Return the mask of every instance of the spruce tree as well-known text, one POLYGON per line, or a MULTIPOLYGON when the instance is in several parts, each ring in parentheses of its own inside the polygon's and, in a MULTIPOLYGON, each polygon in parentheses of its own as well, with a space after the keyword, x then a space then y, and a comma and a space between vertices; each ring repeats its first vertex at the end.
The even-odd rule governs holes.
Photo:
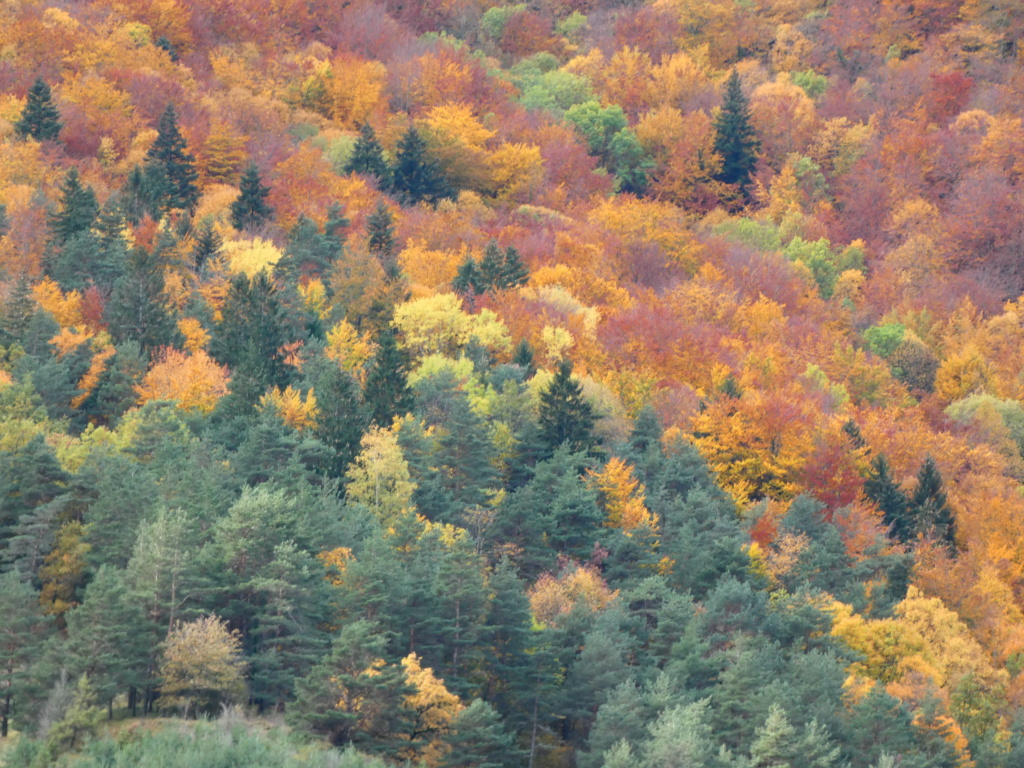
POLYGON ((174 317, 163 293, 165 284, 164 265, 157 256, 141 247, 136 247, 128 255, 125 272, 115 283, 110 299, 105 308, 104 318, 116 343, 137 341, 146 352, 162 346, 173 345, 180 337, 174 317))
POLYGON ((955 552, 956 548, 956 526, 954 514, 948 502, 940 473, 932 457, 928 455, 917 474, 917 483, 909 502, 910 514, 917 525, 917 530, 926 534, 932 531, 938 539, 944 542, 955 552))
POLYGON ((504 260, 504 254, 495 240, 491 239, 485 247, 483 256, 478 267, 481 285, 484 291, 495 289, 498 285, 502 275, 504 260))
POLYGON ((889 528, 891 536, 905 543, 912 539, 916 532, 916 526, 909 509, 907 497, 892 477, 884 455, 880 454, 872 461, 871 471, 864 484, 864 491, 867 498, 874 502, 883 513, 883 522, 889 528))
POLYGON ((572 361, 565 359, 560 362, 554 378, 548 388, 540 394, 540 416, 541 438, 549 457, 560 445, 567 444, 573 452, 588 452, 594 447, 595 441, 593 430, 596 420, 593 407, 583 394, 582 387, 572 375, 572 361))
POLYGON ((163 194, 159 194, 160 190, 153 190, 147 195, 152 198, 159 198, 167 209, 193 210, 199 198, 198 179, 194 158, 188 151, 187 144, 178 127, 177 117, 173 104, 168 104, 158 123, 158 135, 147 154, 147 170, 152 169, 152 179, 147 179, 153 186, 157 186, 158 177, 162 171, 164 185, 163 194))
POLYGON ((92 227, 99 213, 99 207, 92 187, 82 185, 77 169, 72 168, 65 176, 60 189, 60 211, 50 217, 49 224, 53 242, 58 246, 62 245, 74 236, 87 231, 92 227))
POLYGON ((230 206, 230 219, 233 226, 239 230, 256 230, 269 221, 273 214, 273 209, 265 202, 271 188, 263 186, 259 172, 255 164, 250 164, 240 180, 240 194, 230 206))
POLYGON ((759 143, 751 122, 747 97, 743 93, 738 72, 734 69, 727 83, 723 106, 714 123, 715 133, 715 151, 722 157, 722 169, 717 178, 728 184, 746 185, 756 163, 759 143))
POLYGON ((351 374, 332 361, 324 359, 310 377, 317 400, 318 415, 314 429, 314 435, 334 452, 326 469, 329 477, 341 478, 360 450, 360 442, 367 426, 368 419, 358 384, 351 374))
POLYGON ((399 347, 394 332, 385 328, 378 337, 378 349, 368 372, 364 388, 364 398, 368 406, 372 422, 384 428, 390 427, 395 417, 408 413, 413 408, 413 394, 407 383, 408 371, 408 357, 399 347))
POLYGON ((478 267, 476 262, 472 257, 467 255, 466 259, 460 265, 456 275, 452 282, 452 289, 457 293, 466 296, 472 296, 480 294, 483 291, 480 289, 481 281, 478 267))
POLYGON ((26 138, 30 137, 39 141, 56 141, 62 128, 58 108, 53 104, 50 86, 39 77, 28 90, 26 105, 19 119, 15 122, 14 127, 16 134, 19 138, 26 138))
POLYGON ((6 205, 0 202, 0 238, 5 237, 9 231, 9 220, 6 205))
POLYGON ((213 226, 212 222, 207 222, 197 233, 192 251, 192 259, 195 270, 201 272, 210 261, 219 255, 223 244, 222 239, 213 226))
POLYGON ((399 144, 392 174, 392 188, 402 202, 407 205, 415 205, 423 200, 433 204, 440 198, 448 196, 446 182, 436 162, 426 155, 426 145, 416 128, 411 126, 403 137, 399 144))
POLYGON ((395 259, 396 247, 393 216, 382 198, 367 219, 367 249, 371 255, 377 258, 388 277, 394 279, 397 275, 398 266, 395 259))
POLYGON ((529 271, 523 262, 517 249, 509 245, 504 252, 497 285, 504 289, 519 287, 526 284, 529 278, 529 271))
POLYGON ((370 123, 364 123, 360 129, 360 135, 355 144, 351 155, 344 168, 344 173, 357 173, 376 177, 381 188, 387 184, 389 175, 389 169, 384 157, 382 148, 370 123))
POLYGON ((24 273, 15 283, 11 293, 4 305, 2 315, 0 315, 0 338, 6 337, 4 343, 20 340, 28 328, 36 307, 32 292, 32 283, 24 273))
POLYGON ((512 359, 512 364, 516 365, 523 369, 527 378, 532 377, 536 372, 533 349, 526 338, 522 338, 518 344, 512 359))

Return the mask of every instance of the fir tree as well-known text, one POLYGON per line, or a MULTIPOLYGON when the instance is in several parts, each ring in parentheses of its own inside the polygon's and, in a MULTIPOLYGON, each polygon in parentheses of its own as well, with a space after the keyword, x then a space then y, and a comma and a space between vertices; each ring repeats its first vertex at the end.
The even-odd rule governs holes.
POLYGON ((738 72, 734 69, 727 83, 725 99, 721 110, 714 123, 715 133, 715 151, 722 157, 722 169, 718 176, 719 180, 729 184, 746 185, 756 162, 759 145, 750 117, 747 97, 743 93, 738 72))
POLYGON ((10 340, 20 340, 28 328, 36 307, 32 292, 32 285, 27 275, 22 274, 14 284, 11 294, 3 306, 3 311, 0 317, 0 331, 10 340))
POLYGON ((383 199, 379 199, 374 211, 367 217, 367 249, 371 255, 377 258, 388 277, 394 279, 397 275, 398 266, 395 259, 396 243, 394 233, 394 221, 390 210, 383 199))
POLYGON ((14 127, 17 137, 26 138, 30 137, 39 141, 56 141, 62 128, 58 108, 53 104, 50 87, 39 77, 28 91, 26 105, 19 119, 15 122, 14 127))
POLYGON ((53 241, 57 246, 62 245, 74 236, 88 231, 95 221, 100 210, 92 187, 82 185, 77 169, 72 168, 66 175, 60 189, 60 212, 50 217, 49 224, 53 241))
POLYGON ((497 285, 504 289, 519 287, 526 284, 529 278, 529 271, 523 262, 517 249, 509 245, 504 252, 497 285))
POLYGON ((9 220, 6 205, 0 202, 0 238, 5 237, 9 232, 9 220))
POLYGON ((407 205, 415 205, 423 200, 433 204, 442 197, 448 196, 445 181, 437 163, 426 156, 426 144, 416 129, 411 126, 403 137, 398 146, 392 178, 392 188, 402 202, 407 205))
POLYGON ((536 372, 534 356, 534 351, 526 338, 522 338, 518 344, 512 359, 512 364, 519 366, 525 373, 527 378, 532 377, 536 372))
POLYGON ((917 474, 917 483, 909 502, 910 514, 916 523, 917 530, 923 533, 933 532, 937 538, 947 544, 954 553, 956 549, 956 525, 954 515, 944 490, 941 475, 932 457, 928 455, 917 474))
POLYGON ((540 416, 541 438, 549 456, 561 445, 567 444, 573 452, 586 452, 594 448, 595 440, 592 434, 596 419, 592 406, 583 394, 582 387, 572 375, 572 362, 565 358, 559 365, 554 378, 549 386, 540 396, 540 416))
POLYGON ((201 272, 210 261, 219 255, 223 244, 222 239, 213 226, 212 222, 207 222, 198 231, 192 251, 192 257, 194 268, 201 272))
POLYGON ((389 427, 396 416, 401 416, 409 412, 413 406, 413 394, 407 383, 408 369, 408 357, 399 347, 394 332, 390 330, 383 330, 378 338, 378 349, 368 372, 364 388, 364 396, 373 423, 385 428, 389 427))
POLYGON ((187 150, 187 144, 178 127, 177 117, 173 104, 168 104, 158 123, 158 135, 147 154, 147 166, 156 172, 151 181, 154 187, 160 171, 164 178, 163 195, 157 193, 161 190, 152 190, 147 196, 153 199, 160 198, 167 209, 193 210, 199 198, 198 179, 194 158, 187 150))
POLYGON ((485 247, 483 257, 479 264, 478 270, 480 277, 480 283, 483 289, 479 292, 496 289, 501 279, 504 259, 504 254, 495 240, 491 239, 485 247))
POLYGON ((311 377, 318 404, 318 415, 313 432, 319 440, 333 450, 333 454, 326 473, 331 477, 341 478, 360 450, 360 442, 368 422, 361 392, 355 378, 332 361, 323 360, 311 377))
POLYGON ((883 521, 890 531, 890 535, 902 542, 907 542, 916 534, 916 527, 908 506, 908 499, 890 474, 890 470, 884 455, 880 454, 872 462, 871 471, 864 484, 864 491, 867 498, 874 502, 883 513, 883 521))
POLYGON ((329 209, 327 221, 322 232, 316 223, 302 214, 289 234, 289 239, 284 258, 275 265, 275 275, 289 283, 294 283, 303 278, 328 278, 335 261, 342 257, 345 240, 345 230, 350 222, 344 215, 342 207, 336 204, 329 209))
POLYGON ((265 202, 271 188, 263 186, 259 172, 255 164, 250 164, 240 180, 240 194, 230 206, 230 219, 233 226, 239 230, 254 230, 259 228, 269 221, 273 214, 273 209, 265 202))
POLYGON ((40 607, 38 595, 16 570, 0 575, 0 616, 4 617, 0 625, 0 740, 8 736, 10 718, 23 697, 33 689, 32 663, 40 658, 48 622, 40 607))
POLYGON ((351 155, 344 168, 344 173, 357 173, 376 177, 380 186, 386 186, 388 181, 389 169, 384 157, 382 148, 370 123, 364 123, 360 129, 360 134, 355 144, 351 155))
POLYGON ((466 296, 474 296, 483 292, 480 289, 481 279, 476 261, 472 257, 467 255, 466 259, 460 265, 456 275, 452 282, 452 289, 457 293, 466 296))
POLYGON ((147 351, 174 344, 180 336, 169 306, 163 293, 165 284, 164 265, 158 257, 144 248, 136 247, 128 255, 125 273, 115 282, 110 300, 105 307, 104 318, 116 343, 135 340, 147 351))

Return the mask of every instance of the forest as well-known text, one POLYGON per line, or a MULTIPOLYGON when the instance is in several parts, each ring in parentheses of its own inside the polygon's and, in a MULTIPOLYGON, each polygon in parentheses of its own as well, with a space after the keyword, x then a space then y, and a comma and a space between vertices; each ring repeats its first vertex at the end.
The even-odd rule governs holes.
POLYGON ((0 764, 12 768, 392 768, 1018 768, 1024 764, 1024 9, 1019 0, 327 0, 3 0, 0 4, 0 764))

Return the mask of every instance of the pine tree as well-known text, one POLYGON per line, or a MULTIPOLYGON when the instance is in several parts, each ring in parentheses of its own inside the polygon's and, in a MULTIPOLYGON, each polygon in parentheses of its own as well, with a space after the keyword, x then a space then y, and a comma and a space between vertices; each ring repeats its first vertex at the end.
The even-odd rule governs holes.
POLYGON ((28 90, 26 105, 19 119, 15 122, 14 127, 16 134, 19 138, 26 138, 30 137, 39 141, 56 141, 62 128, 59 111, 52 101, 50 86, 39 77, 28 90))
POLYGON ((233 226, 239 230, 257 230, 272 218, 274 209, 265 202, 271 188, 263 186, 259 172, 255 164, 250 164, 240 180, 240 194, 230 206, 230 219, 233 226))
POLYGON ((319 440, 332 449, 333 454, 326 473, 331 477, 342 478, 360 449, 360 442, 367 426, 367 417, 362 395, 357 382, 350 374, 332 361, 319 361, 321 370, 312 376, 313 388, 317 398, 318 412, 314 433, 319 440))
POLYGON ((865 496, 876 504, 883 514, 883 522, 889 528, 891 536, 903 542, 909 542, 916 533, 916 526, 909 508, 909 503, 906 496, 892 477, 884 455, 880 454, 872 461, 871 472, 865 481, 864 488, 865 496))
POLYGON ((437 163, 426 156, 426 144, 415 127, 411 125, 399 144, 392 173, 392 189, 405 205, 414 205, 422 201, 426 201, 432 204, 442 197, 450 196, 447 190, 447 185, 437 163))
POLYGON ((62 245, 74 236, 88 231, 95 221, 100 210, 92 187, 82 185, 77 169, 72 168, 66 175, 60 189, 60 212, 50 217, 49 222, 53 242, 57 245, 62 245))
POLYGON ((21 698, 33 689, 32 663, 42 655, 42 647, 48 622, 40 608, 38 595, 17 571, 12 570, 0 576, 0 616, 4 617, 0 625, 0 738, 7 738, 10 718, 21 698))
POLYGON ((583 394, 582 387, 572 375, 572 362, 565 358, 559 365, 554 378, 549 386, 540 396, 540 415, 541 439, 550 457, 559 446, 567 443, 572 452, 589 452, 595 445, 593 431, 596 421, 593 407, 583 394))
POLYGON ((520 764, 521 756, 516 748, 513 734, 506 731, 500 717, 491 705, 480 699, 475 699, 457 715, 449 732, 443 737, 443 741, 450 749, 440 762, 441 768, 503 768, 520 764))
POLYGON ((376 177, 380 186, 384 187, 388 184, 389 169, 384 157, 382 148, 370 123, 364 123, 360 129, 360 135, 355 144, 351 155, 344 168, 344 173, 357 173, 376 177))
POLYGON ((147 170, 153 169, 151 187, 158 187, 157 178, 162 172, 164 189, 151 189, 146 196, 152 199, 159 199, 167 209, 193 210, 199 199, 198 178, 194 158, 187 150, 187 144, 178 127, 177 117, 173 104, 168 104, 158 123, 158 135, 147 154, 147 170))
POLYGON ((953 511, 947 500, 941 475, 932 457, 928 455, 917 474, 917 483, 909 502, 910 515, 915 522, 918 531, 925 533, 933 532, 938 539, 946 543, 952 551, 956 552, 956 525, 953 511))
POLYGON ((222 239, 213 226, 212 222, 207 222, 198 231, 192 251, 192 256, 194 268, 201 272, 208 263, 219 255, 223 244, 222 239))
POLYGON ((391 280, 397 277, 398 264, 395 258, 396 246, 394 227, 394 220, 390 210, 383 199, 379 199, 374 211, 367 217, 367 249, 371 255, 377 258, 385 272, 391 280))
POLYGON ((715 151, 722 157, 722 169, 718 176, 719 180, 729 184, 745 185, 749 179, 757 160, 758 140, 751 122, 747 97, 743 93, 738 72, 734 69, 727 83, 723 106, 714 123, 715 133, 715 151))
POLYGON ((411 411, 413 404, 413 394, 407 383, 408 371, 408 357, 399 347, 394 332, 386 328, 378 337, 378 349, 369 370, 364 387, 364 396, 373 423, 385 428, 389 427, 396 416, 401 416, 411 411))

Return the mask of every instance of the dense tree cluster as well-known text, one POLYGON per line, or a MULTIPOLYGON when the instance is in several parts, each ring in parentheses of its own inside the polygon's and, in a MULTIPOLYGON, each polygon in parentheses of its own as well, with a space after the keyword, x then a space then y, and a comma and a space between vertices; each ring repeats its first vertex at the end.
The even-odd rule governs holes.
POLYGON ((696 0, 522 4, 437 0, 400 4, 370 0, 8 3, 0 13, 0 763, 15 765, 425 765, 429 768, 696 766, 703 768, 1013 768, 1024 763, 1024 496, 1024 269, 1024 113, 1019 53, 1024 10, 1007 0, 700 2, 696 0), (119 724, 157 716, 178 718, 180 729, 119 724))

